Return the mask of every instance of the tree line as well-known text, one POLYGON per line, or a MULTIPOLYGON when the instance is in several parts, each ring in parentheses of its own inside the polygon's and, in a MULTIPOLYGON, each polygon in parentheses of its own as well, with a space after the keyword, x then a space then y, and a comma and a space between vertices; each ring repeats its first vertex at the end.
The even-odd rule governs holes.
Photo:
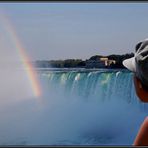
POLYGON ((86 60, 89 61, 87 60, 92 60, 96 61, 100 59, 101 57, 105 57, 109 59, 110 60, 115 60, 116 62, 117 63, 112 63, 109 68, 124 68, 123 63, 122 65, 122 61, 126 59, 134 56, 134 53, 128 53, 126 54, 118 55, 114 54, 106 56, 100 55, 95 55, 91 57, 90 58, 85 60, 79 59, 74 59, 58 60, 39 60, 35 61, 35 65, 36 67, 45 68, 85 68, 86 64, 86 60))

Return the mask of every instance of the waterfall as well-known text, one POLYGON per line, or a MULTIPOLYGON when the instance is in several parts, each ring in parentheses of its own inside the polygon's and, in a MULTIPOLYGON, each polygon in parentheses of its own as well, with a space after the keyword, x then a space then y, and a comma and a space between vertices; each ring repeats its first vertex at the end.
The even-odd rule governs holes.
POLYGON ((125 103, 138 106, 142 108, 142 105, 146 110, 146 106, 144 103, 140 102, 139 98, 136 95, 135 90, 133 82, 133 74, 128 71, 123 70, 119 71, 69 71, 59 71, 55 72, 51 71, 45 71, 47 72, 40 73, 40 77, 44 83, 44 87, 46 84, 46 93, 49 93, 49 96, 52 92, 56 92, 56 95, 60 94, 61 97, 66 97, 63 99, 70 99, 74 96, 78 98, 82 99, 86 101, 96 101, 102 103, 100 102, 109 101, 121 101, 125 103))
POLYGON ((56 70, 52 71, 48 70, 43 71, 39 71, 39 76, 41 80, 44 87, 44 94, 46 94, 44 97, 45 104, 51 109, 49 110, 56 111, 51 116, 62 122, 57 126, 57 131, 61 131, 61 128, 63 128, 62 133, 64 134, 59 133, 58 135, 59 139, 56 138, 50 143, 62 145, 68 144, 73 145, 125 145, 132 144, 139 128, 142 122, 147 115, 148 109, 148 105, 144 103, 140 102, 139 98, 136 95, 134 86, 133 81, 133 74, 126 70, 67 70, 56 70))
MULTIPOLYGON (((1 108, 0 115, 1 119, 0 128, 0 144, 3 145, 65 145, 129 145, 133 144, 133 142, 142 122, 147 115, 148 111, 148 106, 146 103, 142 103, 136 95, 133 83, 133 74, 126 70, 106 70, 102 69, 98 70, 92 69, 88 70, 82 69, 68 69, 44 70, 39 69, 38 74, 42 87, 43 92, 39 102, 34 100, 29 99, 11 104, 7 107, 1 108)), ((21 93, 21 88, 18 92, 21 93)))

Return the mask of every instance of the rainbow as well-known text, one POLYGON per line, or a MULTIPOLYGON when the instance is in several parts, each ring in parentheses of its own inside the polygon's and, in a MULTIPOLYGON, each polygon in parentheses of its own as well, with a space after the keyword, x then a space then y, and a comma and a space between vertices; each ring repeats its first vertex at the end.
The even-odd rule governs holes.
POLYGON ((29 57, 26 52, 19 40, 18 38, 15 30, 13 26, 12 28, 12 24, 9 20, 7 15, 7 17, 3 15, 0 16, 0 17, 3 22, 4 26, 6 30, 9 34, 10 38, 12 41, 14 45, 17 50, 21 60, 23 62, 23 66, 26 72, 32 88, 35 96, 37 97, 41 96, 41 89, 40 84, 37 77, 37 73, 34 68, 29 57))

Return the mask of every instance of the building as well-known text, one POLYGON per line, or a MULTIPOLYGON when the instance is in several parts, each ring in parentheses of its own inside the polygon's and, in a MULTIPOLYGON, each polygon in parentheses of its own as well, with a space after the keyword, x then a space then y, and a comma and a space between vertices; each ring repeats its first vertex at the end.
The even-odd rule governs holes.
POLYGON ((104 57, 99 59, 101 60, 100 61, 104 62, 105 66, 110 66, 111 64, 115 64, 117 62, 114 60, 109 60, 108 58, 104 57))
POLYGON ((106 68, 110 66, 111 64, 115 64, 117 62, 114 60, 110 60, 106 57, 102 57, 96 60, 91 60, 93 59, 86 60, 86 68, 106 68))

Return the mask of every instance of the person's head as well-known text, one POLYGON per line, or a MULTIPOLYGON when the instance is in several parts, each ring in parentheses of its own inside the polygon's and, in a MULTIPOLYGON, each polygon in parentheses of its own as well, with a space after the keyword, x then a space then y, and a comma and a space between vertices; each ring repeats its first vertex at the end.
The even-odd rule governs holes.
POLYGON ((144 40, 139 42, 135 47, 135 52, 134 57, 127 59, 123 61, 123 65, 128 69, 133 72, 134 72, 134 81, 136 93, 138 97, 139 97, 142 102, 148 102, 148 39, 146 39, 144 40))

